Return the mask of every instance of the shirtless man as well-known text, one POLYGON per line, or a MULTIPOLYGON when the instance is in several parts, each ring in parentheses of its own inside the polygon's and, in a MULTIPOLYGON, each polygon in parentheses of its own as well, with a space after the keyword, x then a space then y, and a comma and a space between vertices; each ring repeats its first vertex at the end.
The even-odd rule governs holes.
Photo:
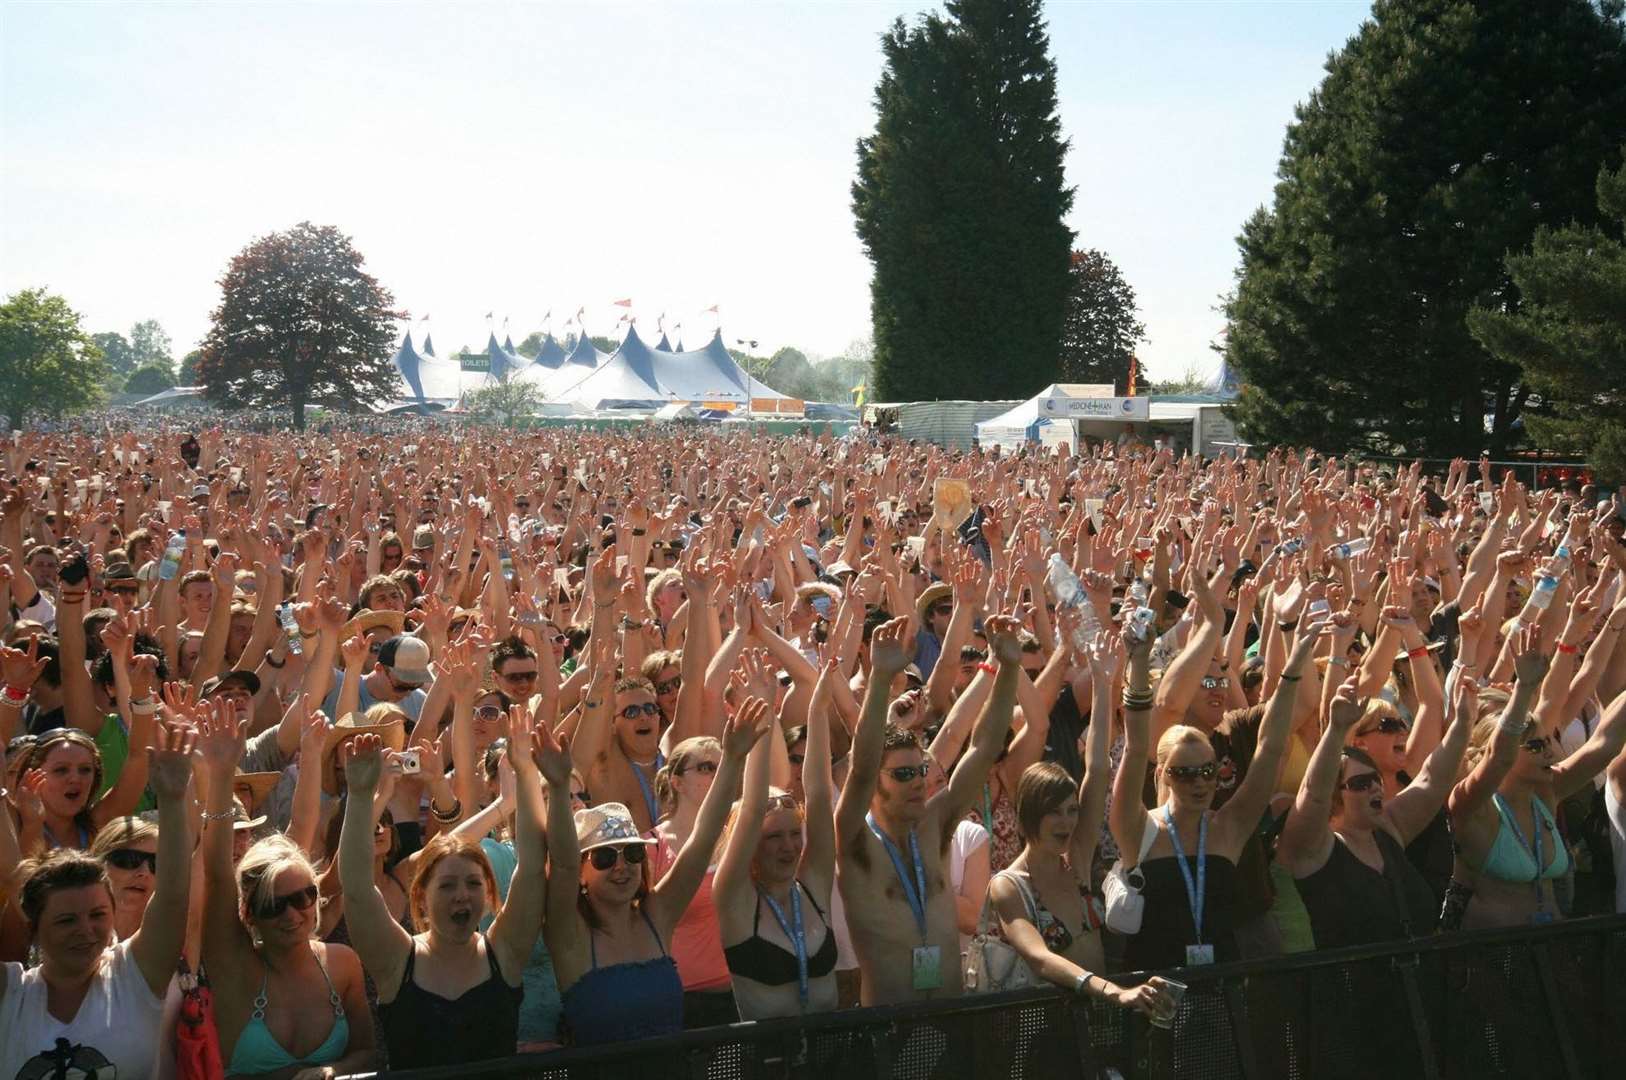
POLYGON ((955 896, 947 881, 948 846, 957 823, 973 803, 1004 743, 1014 709, 1021 656, 1016 620, 1004 616, 988 618, 984 628, 998 667, 991 696, 974 728, 969 749, 953 771, 948 786, 928 800, 924 753, 911 732, 886 724, 889 685, 910 661, 915 641, 910 619, 895 619, 876 629, 871 642, 873 672, 850 755, 850 774, 836 810, 837 877, 862 975, 861 1003, 867 1006, 960 995, 962 987, 955 896))
MULTIPOLYGON (((664 762, 660 754, 661 716, 653 686, 643 678, 622 678, 611 686, 607 677, 596 675, 586 694, 573 751, 587 769, 587 787, 593 794, 595 803, 619 802, 628 807, 641 833, 653 828, 659 816, 653 777, 664 762)), ((613 674, 613 669, 606 667, 603 671, 613 674)))

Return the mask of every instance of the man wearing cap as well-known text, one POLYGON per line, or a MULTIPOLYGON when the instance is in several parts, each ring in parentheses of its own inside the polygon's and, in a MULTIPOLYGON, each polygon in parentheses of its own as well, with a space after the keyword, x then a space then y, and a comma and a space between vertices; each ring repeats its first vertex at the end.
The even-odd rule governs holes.
POLYGON ((356 679, 358 696, 357 711, 364 712, 373 705, 382 702, 393 704, 400 708, 415 724, 427 697, 424 687, 433 682, 429 667, 431 657, 428 645, 414 636, 398 634, 381 643, 370 671, 361 676, 361 667, 351 668, 347 663, 342 682, 335 686, 323 703, 323 711, 331 717, 339 715, 340 696, 347 683, 356 679))
POLYGON ((140 585, 135 573, 127 561, 115 561, 108 564, 101 575, 104 598, 107 607, 115 611, 121 616, 129 614, 138 604, 140 585))
POLYGON ((991 651, 999 661, 992 692, 974 728, 969 749, 955 769, 947 786, 928 799, 925 754, 912 733, 886 723, 890 681, 907 666, 914 642, 909 620, 895 620, 876 630, 871 643, 872 675, 849 757, 850 771, 836 810, 837 879, 862 976, 861 1003, 867 1006, 960 995, 961 971, 955 896, 947 881, 948 847, 958 821, 973 804, 1004 743, 1013 715, 1021 656, 1016 620, 994 616, 986 624, 991 651))

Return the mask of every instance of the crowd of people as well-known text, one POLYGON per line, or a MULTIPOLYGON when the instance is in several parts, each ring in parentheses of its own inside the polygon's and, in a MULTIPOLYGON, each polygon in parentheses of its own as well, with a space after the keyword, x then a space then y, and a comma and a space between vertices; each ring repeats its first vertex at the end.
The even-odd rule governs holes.
POLYGON ((691 1028, 1046 984, 1181 1028, 1181 967, 1626 910, 1626 591, 1623 499, 1579 484, 1538 491, 1465 460, 1438 476, 1296 451, 1202 461, 1131 441, 1032 454, 967 453, 872 436, 466 431, 405 425, 396 431, 134 433, 106 427, 17 434, 0 461, 0 765, 0 1080, 66 1075, 319 1079, 662 1036, 691 1028))

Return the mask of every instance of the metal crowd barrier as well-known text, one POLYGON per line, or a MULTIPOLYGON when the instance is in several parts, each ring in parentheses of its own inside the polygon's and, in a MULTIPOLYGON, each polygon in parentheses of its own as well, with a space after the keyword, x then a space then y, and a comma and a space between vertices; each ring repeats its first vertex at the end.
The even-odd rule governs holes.
POLYGON ((1603 916, 1532 928, 1452 934, 1368 947, 1322 951, 1169 973, 1189 986, 1172 1030, 1153 1029, 1139 1014, 1043 989, 696 1030, 672 1037, 387 1074, 394 1080, 817 1080, 980 1080, 991 1076, 1040 1080, 1193 1080, 1362 1077, 1474 1080, 1489 1077, 1616 1078, 1626 1073, 1626 916, 1603 916))

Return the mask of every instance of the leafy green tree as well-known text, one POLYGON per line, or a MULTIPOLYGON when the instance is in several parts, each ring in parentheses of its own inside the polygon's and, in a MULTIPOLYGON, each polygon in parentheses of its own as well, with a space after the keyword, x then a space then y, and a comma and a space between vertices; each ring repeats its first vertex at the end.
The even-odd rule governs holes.
POLYGON ((140 367, 128 377, 123 386, 124 393, 131 394, 152 395, 172 388, 175 384, 170 368, 157 364, 140 367))
POLYGON ((14 427, 31 417, 55 418, 99 404, 101 382, 105 369, 101 353, 82 327, 79 315, 63 299, 40 288, 12 293, 0 307, 0 411, 14 427))
POLYGON ((121 378, 127 377, 138 365, 131 344, 121 333, 115 331, 92 334, 90 339, 101 351, 105 366, 110 373, 121 378))
POLYGON ((1596 187, 1599 207, 1614 223, 1609 229, 1576 225, 1538 230, 1529 251, 1508 256, 1508 272, 1523 298, 1522 306, 1514 313, 1485 306, 1470 313, 1469 324, 1476 338, 1496 357, 1519 368, 1536 392, 1526 413, 1527 426, 1542 446, 1582 453, 1602 477, 1614 483, 1626 482, 1626 417, 1620 406, 1626 399, 1626 224, 1626 166, 1601 170, 1596 187))
POLYGON ((876 130, 857 145, 858 175, 852 189, 857 232, 873 265, 871 287, 875 353, 875 398, 1022 397, 1055 379, 1067 300, 1072 233, 1063 222, 1074 200, 1062 170, 1066 148, 1056 110, 1056 74, 1039 0, 947 0, 945 16, 926 14, 913 27, 898 19, 881 40, 886 65, 875 91, 876 130))
POLYGON ((396 395, 398 376, 390 362, 395 342, 395 324, 407 314, 393 309, 393 296, 363 269, 363 257, 337 228, 306 223, 256 239, 233 259, 221 281, 222 299, 204 342, 200 371, 206 399, 226 407, 290 408, 295 429, 303 429, 305 405, 319 403, 356 411, 396 395))
POLYGON ((1145 325, 1138 320, 1135 292, 1109 257, 1096 249, 1074 251, 1071 256, 1071 281, 1061 347, 1061 374, 1066 381, 1084 383, 1112 383, 1120 394, 1125 391, 1135 346, 1146 338, 1145 325))
POLYGON ((516 347, 516 353, 524 358, 533 359, 539 355, 546 336, 540 331, 533 331, 524 338, 516 347))
POLYGON ((491 384, 464 395, 463 408, 475 421, 512 427, 521 419, 535 415, 544 401, 540 389, 533 383, 523 380, 510 380, 491 384))
POLYGON ((1272 206, 1258 210, 1242 228, 1237 286, 1224 305, 1229 322, 1224 354, 1245 386, 1234 412, 1247 439, 1436 456, 1503 450, 1517 439, 1522 414, 1534 390, 1515 365, 1490 354, 1469 332, 1466 315, 1475 305, 1512 313, 1522 298, 1503 261, 1507 252, 1526 249, 1539 226, 1597 222, 1592 186, 1599 166, 1626 135, 1626 39, 1618 0, 1376 0, 1370 20, 1326 64, 1326 77, 1288 127, 1272 206))
POLYGON ((171 339, 156 320, 146 320, 131 326, 130 345, 136 367, 160 366, 173 375, 174 361, 171 352, 172 346, 171 339))
POLYGON ((202 356, 202 349, 194 349, 186 354, 181 360, 179 366, 176 385, 183 386, 198 386, 201 380, 200 367, 202 356))

